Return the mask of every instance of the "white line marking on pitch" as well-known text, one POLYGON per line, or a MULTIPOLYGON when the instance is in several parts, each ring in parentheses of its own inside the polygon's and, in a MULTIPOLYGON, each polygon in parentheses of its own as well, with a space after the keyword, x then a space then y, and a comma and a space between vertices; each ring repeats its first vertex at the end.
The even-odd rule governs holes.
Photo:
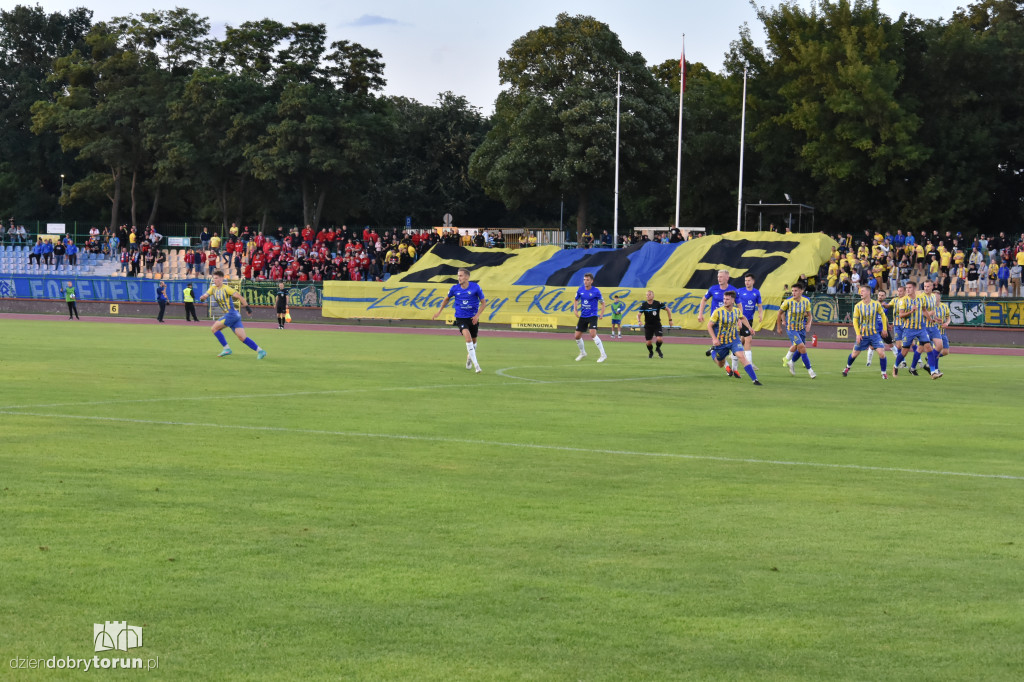
POLYGON ((364 438, 421 442, 432 442, 578 453, 650 457, 743 464, 752 464, 866 471, 954 477, 1024 481, 1024 476, 1005 475, 904 468, 894 468, 863 465, 741 458, 673 453, 657 453, 623 450, 582 448, 578 447, 442 437, 379 433, 336 431, 265 426, 256 426, 140 419, 43 413, 13 412, 0 409, 0 414, 46 418, 69 419, 165 426, 206 428, 334 436, 349 438, 364 438))
MULTIPOLYGON (((305 396, 359 394, 379 392, 477 388, 483 386, 522 386, 524 381, 528 382, 548 384, 572 384, 579 383, 643 381, 676 378, 689 378, 697 375, 666 375, 662 376, 592 379, 539 380, 500 374, 504 370, 499 370, 494 373, 514 381, 484 384, 478 382, 455 384, 442 384, 419 386, 400 386, 291 392, 233 395, 187 396, 129 399, 103 401, 69 402, 41 404, 8 405, 0 406, 0 410, 17 410, 56 407, 81 407, 105 405, 193 401, 255 399, 264 398, 285 398, 305 396)), ((520 368, 512 367, 505 370, 520 368)))

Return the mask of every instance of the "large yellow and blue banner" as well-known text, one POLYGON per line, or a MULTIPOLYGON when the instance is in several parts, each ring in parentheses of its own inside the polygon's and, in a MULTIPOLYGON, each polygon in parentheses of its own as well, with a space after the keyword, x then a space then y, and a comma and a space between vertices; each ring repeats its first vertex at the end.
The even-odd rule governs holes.
POLYGON ((554 246, 507 250, 437 245, 407 272, 383 282, 324 282, 323 316, 336 318, 431 319, 454 283, 459 268, 469 268, 472 279, 480 284, 488 301, 482 320, 535 328, 574 325, 573 300, 585 273, 592 273, 608 305, 616 295, 626 304, 625 323, 632 321, 649 288, 654 291, 655 298, 668 304, 678 325, 694 329, 705 327, 696 321, 700 302, 709 288, 717 282, 717 271, 728 270, 732 285, 743 288, 743 274, 752 273, 766 306, 763 328, 772 326, 785 289, 803 275, 815 275, 837 242, 822 234, 792 235, 758 232, 736 232, 673 244, 645 243, 618 250, 602 249, 564 250, 554 246))

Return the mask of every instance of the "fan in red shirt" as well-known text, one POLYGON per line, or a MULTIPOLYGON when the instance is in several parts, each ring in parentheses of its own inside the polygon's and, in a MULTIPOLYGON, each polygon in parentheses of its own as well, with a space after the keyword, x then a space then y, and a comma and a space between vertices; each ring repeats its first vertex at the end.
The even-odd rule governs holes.
POLYGON ((275 263, 270 269, 270 279, 277 281, 284 279, 284 272, 280 264, 275 263))
POLYGON ((211 251, 207 254, 206 259, 207 265, 211 272, 216 269, 218 257, 216 252, 211 251))
POLYGON ((361 251, 357 257, 358 265, 362 275, 362 279, 367 280, 369 279, 370 258, 365 251, 361 251))
POLYGON ((308 225, 301 231, 301 235, 307 249, 311 246, 314 240, 315 234, 310 225, 308 225))
POLYGON ((262 275, 264 270, 265 264, 265 260, 261 252, 257 251, 253 257, 251 262, 252 266, 252 270, 258 275, 262 275))
POLYGON ((354 257, 348 261, 349 280, 354 281, 362 281, 361 274, 359 268, 359 262, 358 258, 354 257))

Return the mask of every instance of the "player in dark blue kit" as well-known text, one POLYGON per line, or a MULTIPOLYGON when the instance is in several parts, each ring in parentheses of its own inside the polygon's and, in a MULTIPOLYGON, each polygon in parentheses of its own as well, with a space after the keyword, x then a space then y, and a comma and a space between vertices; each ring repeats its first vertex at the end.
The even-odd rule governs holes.
MULTIPOLYGON (((758 312, 757 324, 763 323, 764 311, 760 291, 754 287, 754 276, 749 272, 744 275, 744 288, 737 291, 736 302, 744 316, 748 321, 749 327, 744 326, 739 330, 747 361, 756 370, 757 368, 752 359, 752 339, 754 332, 755 317, 753 313, 758 312)), ((737 357, 733 354, 732 367, 734 374, 737 370, 737 357)))
POLYGON ((597 335, 597 319, 605 314, 605 302, 599 289, 593 286, 594 277, 592 273, 585 273, 583 279, 584 284, 580 286, 574 299, 573 312, 579 318, 574 337, 580 352, 575 361, 579 361, 587 356, 582 338, 582 334, 588 330, 592 339, 600 352, 598 363, 604 362, 607 358, 601 339, 597 335))
POLYGON ((458 283, 452 286, 440 307, 434 314, 433 319, 437 319, 450 300, 454 299, 455 318, 454 326, 458 328, 465 339, 468 353, 466 364, 467 369, 475 368, 476 373, 481 373, 481 368, 476 357, 476 341, 478 333, 479 318, 486 306, 487 300, 478 284, 469 280, 470 272, 463 268, 458 270, 458 283))

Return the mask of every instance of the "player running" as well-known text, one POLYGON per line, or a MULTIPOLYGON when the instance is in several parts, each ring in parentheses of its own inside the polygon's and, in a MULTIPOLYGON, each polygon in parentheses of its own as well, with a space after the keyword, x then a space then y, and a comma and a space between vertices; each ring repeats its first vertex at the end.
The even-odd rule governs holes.
MULTIPOLYGON (((723 304, 725 292, 731 291, 735 294, 737 292, 736 288, 729 283, 729 270, 722 269, 717 272, 717 284, 711 286, 702 299, 698 311, 698 323, 704 323, 704 311, 708 301, 711 301, 709 313, 712 313, 723 304)), ((708 349, 704 355, 708 356, 712 355, 713 349, 708 349)))
POLYGON ((942 344, 942 348, 939 352, 939 356, 945 356, 949 354, 950 350, 950 343, 947 334, 947 330, 951 321, 951 312, 948 304, 941 300, 941 292, 937 291, 932 293, 935 300, 937 322, 942 344))
MULTIPOLYGON (((756 371, 757 367, 753 362, 752 355, 752 340, 754 332, 753 326, 755 310, 758 314, 757 322, 760 326, 763 322, 764 310, 760 291, 754 287, 754 275, 748 272, 744 276, 744 288, 737 291, 736 300, 744 316, 749 321, 749 326, 740 329, 740 334, 747 360, 756 371)), ((734 354, 732 368, 736 372, 736 358, 734 354)))
POLYGON ((222 346, 222 350, 217 357, 227 357, 233 352, 221 331, 225 328, 231 328, 239 340, 256 352, 257 361, 266 357, 267 353, 248 336, 244 328, 239 311, 235 306, 235 300, 251 315, 253 311, 242 295, 224 283, 224 272, 216 269, 213 273, 213 286, 199 297, 201 302, 209 298, 218 306, 223 315, 216 320, 210 329, 222 346))
POLYGON ((739 378, 739 374, 729 366, 725 364, 725 359, 731 352, 738 358, 745 371, 755 385, 762 385, 758 380, 753 368, 748 362, 739 337, 739 327, 750 327, 749 322, 740 310, 734 306, 736 293, 732 291, 725 291, 723 295, 723 305, 715 309, 710 318, 707 327, 712 343, 712 359, 720 368, 724 367, 727 375, 739 378))
POLYGON ((882 334, 888 332, 888 324, 881 302, 871 299, 871 288, 862 284, 858 290, 862 300, 854 306, 853 320, 856 336, 854 348, 848 359, 846 366, 842 373, 843 378, 848 376, 853 363, 862 350, 871 348, 878 350, 882 380, 887 379, 887 362, 882 334), (882 333, 878 331, 879 318, 881 319, 882 333))
MULTIPOLYGON (((915 281, 908 281, 905 288, 906 294, 899 302, 897 308, 897 316, 904 321, 904 335, 901 353, 901 358, 905 359, 912 346, 916 342, 920 348, 924 350, 927 355, 931 375, 934 380, 943 376, 933 364, 933 358, 931 340, 926 327, 926 321, 925 300, 918 295, 915 281)), ((912 366, 909 371, 917 377, 917 370, 912 366)), ((895 366, 893 374, 897 377, 899 367, 895 366)), ((934 299, 927 298, 934 306, 934 299)))
POLYGON ((477 283, 470 281, 470 274, 468 269, 460 268, 457 274, 458 283, 452 286, 432 318, 436 320, 450 300, 454 299, 455 320, 453 326, 459 329, 466 343, 467 351, 466 369, 475 369, 476 374, 482 372, 476 353, 479 318, 486 306, 487 301, 481 288, 477 283))
POLYGON ((777 320, 777 331, 781 333, 784 324, 786 328, 786 334, 792 344, 784 359, 784 364, 788 369, 791 375, 795 376, 795 362, 801 357, 810 378, 814 380, 816 376, 806 351, 806 334, 810 332, 812 321, 810 300, 803 297, 804 287, 799 281, 792 285, 792 296, 782 302, 777 320))
POLYGON ((641 315, 644 319, 644 330, 646 346, 649 354, 649 359, 653 357, 655 350, 652 346, 652 338, 656 344, 656 351, 660 359, 664 357, 661 349, 663 342, 663 329, 660 314, 663 309, 667 312, 670 326, 672 322, 672 313, 665 303, 655 300, 653 290, 647 290, 646 297, 637 312, 637 324, 640 325, 641 315))
POLYGON ((577 345, 579 349, 579 355, 575 358, 577 362, 587 356, 582 338, 583 333, 589 331, 590 336, 600 351, 598 363, 604 362, 607 358, 601 339, 597 335, 598 317, 605 315, 605 302, 599 289, 593 286, 594 277, 592 273, 585 273, 583 279, 583 285, 578 288, 573 305, 573 312, 579 319, 574 336, 577 345))

